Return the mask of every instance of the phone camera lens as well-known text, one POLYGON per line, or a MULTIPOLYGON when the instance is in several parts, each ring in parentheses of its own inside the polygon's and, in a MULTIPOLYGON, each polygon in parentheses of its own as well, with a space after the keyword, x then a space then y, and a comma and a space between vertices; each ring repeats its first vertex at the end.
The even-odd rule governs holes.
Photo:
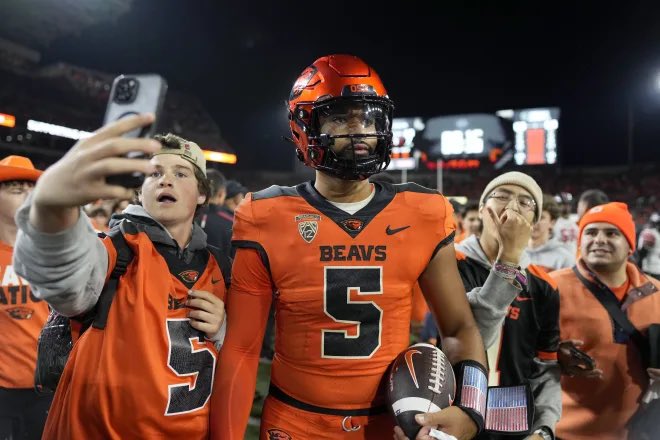
POLYGON ((135 99, 137 95, 137 91, 139 85, 137 80, 133 78, 122 78, 117 84, 115 91, 114 98, 113 98, 116 103, 123 104, 128 104, 132 103, 135 99))

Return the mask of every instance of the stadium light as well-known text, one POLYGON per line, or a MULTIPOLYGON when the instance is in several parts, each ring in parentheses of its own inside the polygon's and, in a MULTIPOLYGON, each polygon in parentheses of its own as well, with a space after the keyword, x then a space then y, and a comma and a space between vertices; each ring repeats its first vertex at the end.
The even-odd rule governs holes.
POLYGON ((215 151, 207 150, 203 150, 204 156, 207 161, 222 163, 231 164, 237 164, 237 157, 235 154, 219 152, 215 151))
POLYGON ((7 114, 0 113, 0 126, 11 128, 15 127, 15 116, 7 114))
MULTIPOLYGON (((632 169, 634 162, 635 126, 635 110, 633 100, 634 98, 630 92, 627 98, 627 139, 628 167, 632 169)), ((653 80, 655 92, 660 92, 660 73, 656 73, 654 80, 653 80)))
MULTIPOLYGON (((68 138, 76 140, 88 137, 93 133, 85 131, 49 123, 33 120, 28 120, 27 127, 29 131, 44 133, 56 136, 68 138)), ((207 150, 202 150, 207 161, 230 164, 237 164, 237 158, 236 154, 207 150)), ((0 114, 0 125, 2 125, 2 117, 7 115, 0 114)))
POLYGON ((34 120, 28 120, 27 127, 29 131, 44 133, 56 136, 77 140, 83 138, 89 137, 92 133, 67 127, 56 125, 34 120))

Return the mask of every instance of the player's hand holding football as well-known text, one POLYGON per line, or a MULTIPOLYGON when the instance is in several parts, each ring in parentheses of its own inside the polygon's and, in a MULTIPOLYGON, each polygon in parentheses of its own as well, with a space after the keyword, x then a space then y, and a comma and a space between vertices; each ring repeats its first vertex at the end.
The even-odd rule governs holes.
POLYGON ((189 293, 189 298, 186 304, 190 310, 188 316, 190 319, 190 325, 197 330, 204 332, 209 339, 213 339, 219 331, 225 318, 225 309, 224 302, 216 296, 209 292, 200 290, 191 290, 189 293))
POLYGON ((128 159, 122 156, 132 151, 140 151, 150 155, 161 148, 160 143, 154 140, 141 138, 135 139, 120 137, 126 133, 154 122, 154 115, 144 114, 124 118, 100 128, 89 137, 79 141, 57 162, 46 170, 35 186, 33 197, 33 208, 30 214, 30 222, 38 229, 45 232, 58 232, 73 225, 78 219, 78 207, 99 199, 129 199, 134 195, 134 190, 106 183, 106 176, 134 172, 151 173, 153 168, 148 159, 128 159))
POLYGON ((458 440, 468 440, 474 438, 477 433, 477 426, 473 420, 461 409, 454 406, 450 406, 438 412, 433 413, 419 414, 415 417, 418 423, 424 427, 417 434, 416 439, 408 439, 399 426, 395 427, 394 440, 434 440, 434 437, 429 435, 431 427, 455 437, 458 440))
POLYGON ((495 226, 497 240, 499 245, 499 251, 498 260, 509 263, 518 264, 523 251, 527 247, 531 232, 532 227, 529 221, 518 211, 508 208, 504 210, 499 217, 492 208, 486 207, 487 211, 495 226))

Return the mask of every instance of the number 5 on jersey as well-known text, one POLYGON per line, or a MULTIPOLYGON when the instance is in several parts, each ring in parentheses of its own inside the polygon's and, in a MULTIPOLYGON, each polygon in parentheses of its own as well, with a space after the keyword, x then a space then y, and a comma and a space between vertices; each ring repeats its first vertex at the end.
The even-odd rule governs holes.
POLYGON ((377 351, 381 344, 382 309, 372 301, 352 301, 350 297, 350 290, 358 290, 357 295, 382 295, 382 267, 365 266, 355 267, 339 267, 325 266, 324 271, 324 313, 336 322, 356 326, 356 336, 349 336, 348 330, 322 330, 321 345, 321 354, 323 358, 353 359, 361 359, 370 358, 377 351))
POLYGON ((201 344, 204 339, 200 332, 191 327, 188 319, 168 319, 166 323, 170 350, 168 358, 168 366, 176 375, 187 380, 192 377, 196 380, 192 386, 187 381, 182 383, 169 385, 169 396, 165 414, 167 416, 191 412, 202 409, 208 401, 212 390, 216 361, 216 355, 209 348, 195 348, 193 341, 201 344))

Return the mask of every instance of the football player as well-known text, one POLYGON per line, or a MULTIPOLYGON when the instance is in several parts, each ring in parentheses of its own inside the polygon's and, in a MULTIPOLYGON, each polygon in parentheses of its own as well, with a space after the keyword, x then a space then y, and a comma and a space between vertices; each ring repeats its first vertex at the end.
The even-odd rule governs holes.
MULTIPOLYGON (((460 377, 477 378, 477 396, 486 391, 484 347, 469 308, 457 269, 453 246, 454 228, 451 204, 439 193, 412 183, 397 185, 366 180, 386 168, 391 158, 393 105, 377 73, 362 60, 352 55, 332 55, 319 58, 298 77, 288 99, 290 126, 298 159, 316 170, 315 180, 292 187, 275 186, 249 195, 237 209, 232 240, 237 249, 232 272, 233 286, 228 295, 228 332, 216 377, 217 394, 212 397, 211 433, 213 439, 242 440, 254 394, 259 353, 271 301, 276 301, 276 336, 270 389, 261 419, 261 439, 380 439, 392 437, 394 424, 386 409, 384 373, 397 354, 408 346, 413 287, 418 281, 441 329, 443 347, 460 377)), ((456 399, 456 405, 443 411, 437 423, 442 430, 461 439, 472 438, 483 425, 482 399, 471 400, 470 393, 456 399)), ((423 427, 418 437, 428 434, 430 427, 423 427)))

